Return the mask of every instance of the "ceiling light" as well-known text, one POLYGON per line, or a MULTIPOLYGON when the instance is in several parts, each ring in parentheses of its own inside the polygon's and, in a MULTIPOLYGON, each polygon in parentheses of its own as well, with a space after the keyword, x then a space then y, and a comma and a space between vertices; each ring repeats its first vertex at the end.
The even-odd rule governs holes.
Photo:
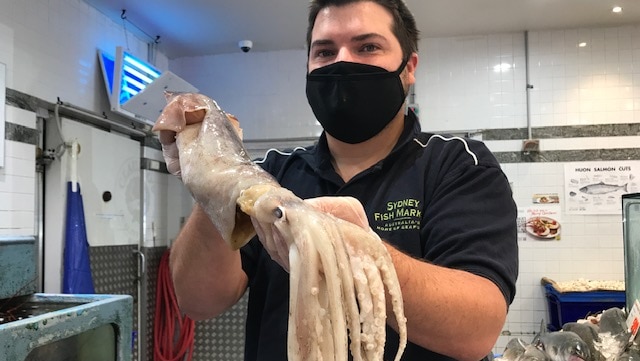
POLYGON ((614 6, 612 9, 612 12, 617 13, 621 13, 622 11, 622 7, 618 6, 614 6))
POLYGON ((586 47, 587 45, 587 43, 585 42, 580 42, 578 45, 578 47, 586 47))

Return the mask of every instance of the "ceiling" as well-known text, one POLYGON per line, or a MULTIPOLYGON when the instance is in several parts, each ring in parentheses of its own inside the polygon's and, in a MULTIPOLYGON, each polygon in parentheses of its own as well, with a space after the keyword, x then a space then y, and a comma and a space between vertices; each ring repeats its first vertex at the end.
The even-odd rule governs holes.
MULTIPOLYGON (((246 39, 253 41, 253 52, 299 49, 305 48, 305 43, 308 0, 91 0, 84 0, 116 22, 122 22, 126 28, 147 41, 152 41, 159 35, 158 49, 171 59, 188 56, 199 56, 239 52, 238 41, 246 39), (123 8, 126 19, 122 20, 123 8)), ((415 16, 422 38, 456 36, 502 32, 529 31, 586 27, 614 26, 630 24, 640 25, 640 1, 635 0, 405 0, 415 16), (623 7, 623 12, 618 14, 610 12, 614 4, 623 7)))

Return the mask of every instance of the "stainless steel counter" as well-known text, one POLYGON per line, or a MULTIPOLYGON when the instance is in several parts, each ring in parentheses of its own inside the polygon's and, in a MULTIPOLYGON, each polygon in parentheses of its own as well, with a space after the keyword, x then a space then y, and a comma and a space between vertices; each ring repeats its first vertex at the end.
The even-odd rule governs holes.
POLYGON ((61 360, 77 360, 96 361, 109 360, 128 361, 132 359, 132 297, 125 295, 75 295, 37 294, 0 301, 0 317, 9 322, 0 324, 0 360, 12 361, 27 360, 35 361, 40 360, 54 361, 61 360))

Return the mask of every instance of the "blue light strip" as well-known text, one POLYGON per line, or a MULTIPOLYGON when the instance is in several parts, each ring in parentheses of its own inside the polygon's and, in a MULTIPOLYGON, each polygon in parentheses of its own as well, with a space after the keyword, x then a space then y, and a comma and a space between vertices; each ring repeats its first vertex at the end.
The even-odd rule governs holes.
POLYGON ((154 80, 149 77, 143 74, 137 70, 127 65, 124 65, 123 70, 124 70, 124 74, 131 74, 135 76, 137 78, 141 80, 146 84, 148 84, 152 82, 154 80))
POLYGON ((148 74, 154 78, 156 78, 160 76, 160 72, 156 70, 150 65, 138 59, 127 53, 124 53, 124 61, 132 65, 133 67, 138 69, 148 74))
POLYGON ((144 89, 149 84, 161 75, 161 72, 157 70, 151 65, 125 52, 124 51, 123 60, 120 97, 119 102, 123 104, 144 89))
POLYGON ((134 96, 140 92, 136 89, 133 89, 129 87, 123 87, 122 90, 122 92, 126 93, 126 97, 129 98, 130 98, 134 96))
POLYGON ((137 89, 139 91, 143 90, 146 86, 147 85, 140 82, 135 79, 125 75, 123 83, 127 86, 131 88, 137 89))

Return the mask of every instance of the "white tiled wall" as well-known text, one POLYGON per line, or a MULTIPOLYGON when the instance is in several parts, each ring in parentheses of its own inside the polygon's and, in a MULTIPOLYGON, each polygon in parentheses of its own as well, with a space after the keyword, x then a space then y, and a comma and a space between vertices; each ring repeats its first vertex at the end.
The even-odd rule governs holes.
MULTIPOLYGON (((637 121, 640 116, 640 73, 637 68, 640 63, 640 25, 609 28, 576 29, 536 32, 528 33, 529 74, 531 126, 627 123, 637 121), (586 47, 577 46, 585 41, 586 47)), ((515 33, 470 37, 426 39, 421 42, 422 55, 416 87, 416 97, 420 107, 421 120, 425 129, 436 131, 508 128, 526 126, 526 102, 525 33, 515 33), (507 64, 509 68, 496 68, 501 64, 507 64)))
MULTIPOLYGON (((126 34, 121 23, 115 23, 81 0, 0 0, 0 62, 7 64, 7 87, 53 102, 59 97, 63 101, 97 111, 107 106, 106 93, 98 68, 97 52, 98 48, 115 53, 116 46, 123 46, 136 56, 147 59, 146 39, 141 40, 130 33, 126 34)), ((168 59, 162 53, 158 53, 156 66, 161 69, 167 69, 168 59)))
MULTIPOLYGON (((35 146, 21 142, 11 141, 5 141, 5 167, 0 169, 0 235, 35 235, 35 208, 36 204, 35 195, 36 186, 35 159, 35 146)), ((34 113, 13 107, 6 106, 6 117, 7 121, 29 128, 34 129, 36 125, 36 117, 34 113)))
POLYGON ((258 52, 203 57, 185 58, 178 59, 171 62, 171 70, 175 72, 198 88, 200 92, 215 99, 222 108, 238 117, 242 123, 244 139, 275 139, 310 137, 318 136, 322 131, 308 105, 305 93, 306 51, 286 51, 262 53, 258 52))
POLYGON ((514 128, 526 126, 526 84, 524 34, 515 33, 511 34, 482 35, 469 37, 423 39, 419 45, 420 55, 416 78, 416 101, 419 105, 420 118, 424 129, 430 131, 476 130, 477 129, 514 128))
POLYGON ((640 26, 627 26, 623 27, 566 30, 530 33, 530 71, 532 83, 535 87, 531 97, 531 111, 533 124, 537 126, 616 123, 628 123, 640 120, 640 72, 638 68, 640 61, 640 26), (583 41, 588 46, 582 47, 577 45, 583 41))

